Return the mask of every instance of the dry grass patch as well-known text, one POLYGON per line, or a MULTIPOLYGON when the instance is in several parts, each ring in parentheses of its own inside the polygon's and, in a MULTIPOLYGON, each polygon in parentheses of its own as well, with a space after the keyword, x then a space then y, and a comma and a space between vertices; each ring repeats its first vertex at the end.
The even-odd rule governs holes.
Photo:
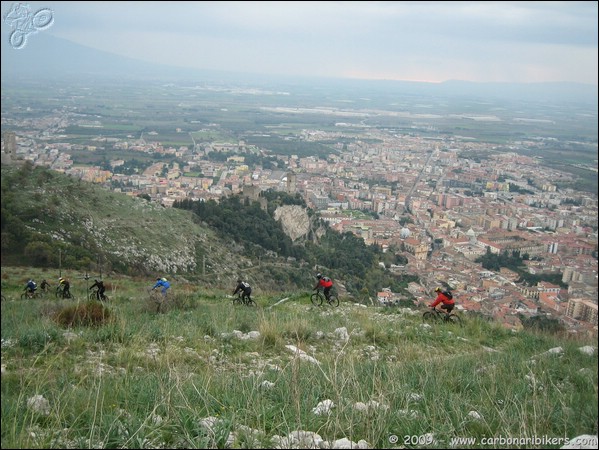
POLYGON ((82 326, 100 326, 110 322, 112 316, 110 311, 103 303, 96 301, 90 301, 85 303, 67 306, 56 313, 54 320, 60 325, 65 327, 82 326))

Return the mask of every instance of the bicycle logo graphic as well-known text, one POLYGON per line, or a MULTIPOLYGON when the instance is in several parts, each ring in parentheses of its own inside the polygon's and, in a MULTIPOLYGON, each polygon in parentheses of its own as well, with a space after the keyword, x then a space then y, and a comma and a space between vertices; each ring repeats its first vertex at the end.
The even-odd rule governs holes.
POLYGON ((15 29, 10 35, 9 40, 10 45, 15 49, 21 49, 26 45, 28 36, 42 30, 49 28, 54 22, 53 13, 49 8, 44 8, 32 14, 30 5, 19 3, 13 4, 10 10, 4 17, 4 22, 15 29))

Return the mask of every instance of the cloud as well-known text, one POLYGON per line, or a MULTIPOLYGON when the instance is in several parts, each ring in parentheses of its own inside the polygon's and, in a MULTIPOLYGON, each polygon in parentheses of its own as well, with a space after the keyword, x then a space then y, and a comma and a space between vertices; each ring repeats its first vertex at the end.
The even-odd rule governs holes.
MULTIPOLYGON (((54 10, 55 24, 47 32, 86 46, 144 60, 189 67, 223 70, 238 70, 256 73, 344 76, 441 81, 449 79, 481 81, 574 81, 597 84, 597 2, 478 2, 376 1, 369 2, 31 2, 32 7, 50 7, 54 10)), ((10 4, 2 2, 3 13, 10 4)), ((3 23, 3 39, 8 34, 3 23)))

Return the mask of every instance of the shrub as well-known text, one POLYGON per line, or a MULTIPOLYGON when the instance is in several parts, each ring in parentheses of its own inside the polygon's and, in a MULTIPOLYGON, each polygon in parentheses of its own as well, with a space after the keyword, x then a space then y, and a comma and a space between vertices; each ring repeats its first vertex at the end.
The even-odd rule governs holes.
POLYGON ((61 310, 56 314, 55 319, 58 324, 66 327, 81 326, 99 326, 109 322, 111 316, 110 311, 105 305, 97 301, 90 301, 86 303, 67 306, 61 310))

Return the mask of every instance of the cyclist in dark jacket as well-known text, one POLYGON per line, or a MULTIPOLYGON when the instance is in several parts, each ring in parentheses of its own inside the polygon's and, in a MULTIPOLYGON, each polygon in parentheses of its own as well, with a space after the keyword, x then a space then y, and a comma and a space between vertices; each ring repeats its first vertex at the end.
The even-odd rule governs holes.
POLYGON ((233 294, 234 296, 237 292, 242 291, 242 301, 246 302, 251 300, 250 296, 252 291, 250 284, 238 278, 237 283, 238 283, 235 290, 234 290, 233 294))
POLYGON ((70 283, 68 279, 61 277, 59 279, 59 286, 62 290, 63 298, 70 298, 71 294, 70 293, 70 283))
POLYGON ((43 292, 48 292, 51 286, 46 280, 47 279, 43 279, 41 283, 40 287, 43 292))
POLYGON ((88 289, 92 290, 96 286, 98 290, 97 289, 96 295, 98 300, 103 300, 105 296, 104 297, 105 287, 103 282, 104 281, 95 279, 95 283, 88 289))

